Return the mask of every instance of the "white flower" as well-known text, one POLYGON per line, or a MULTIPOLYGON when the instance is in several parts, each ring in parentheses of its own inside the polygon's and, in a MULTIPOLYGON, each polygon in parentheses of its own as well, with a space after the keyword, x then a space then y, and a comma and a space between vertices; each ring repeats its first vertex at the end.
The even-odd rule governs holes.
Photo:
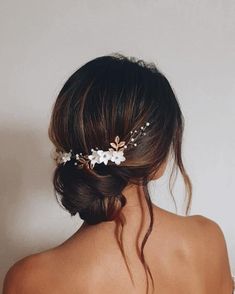
POLYGON ((98 151, 97 151, 93 149, 92 150, 92 154, 87 157, 90 159, 92 167, 93 165, 94 167, 95 163, 100 163, 99 161, 100 159, 100 155, 99 157, 98 151))
POLYGON ((107 165, 109 159, 110 160, 112 156, 112 155, 111 151, 107 151, 99 150, 97 152, 99 156, 99 163, 103 163, 102 162, 106 165, 107 165))
POLYGON ((117 151, 113 151, 112 154, 111 161, 115 162, 115 164, 119 165, 121 162, 126 160, 126 159, 123 155, 123 151, 121 150, 117 151))
MULTIPOLYGON (((114 162, 119 165, 121 162, 126 160, 126 159, 123 155, 123 148, 119 150, 114 150, 113 148, 109 148, 109 150, 107 151, 101 150, 97 150, 91 149, 92 153, 91 155, 88 155, 88 159, 91 161, 92 169, 96 163, 98 164, 103 163, 106 165, 107 165, 109 160, 110 160, 114 162)), ((124 142, 122 143, 121 141, 122 145, 124 142)))
POLYGON ((69 153, 63 152, 60 151, 59 154, 58 158, 59 156, 59 161, 60 163, 64 163, 65 164, 66 162, 71 160, 71 154, 72 156, 71 151, 69 153))

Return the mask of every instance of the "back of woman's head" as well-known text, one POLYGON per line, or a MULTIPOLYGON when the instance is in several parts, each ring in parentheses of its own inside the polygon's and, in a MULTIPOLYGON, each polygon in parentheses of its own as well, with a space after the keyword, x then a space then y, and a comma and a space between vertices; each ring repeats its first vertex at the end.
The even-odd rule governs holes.
POLYGON ((136 142, 137 146, 125 149, 124 153, 126 160, 118 165, 110 161, 107 165, 103 163, 97 164, 91 170, 86 164, 81 168, 74 164, 73 160, 68 161, 64 164, 58 164, 55 170, 53 181, 55 190, 61 197, 61 203, 73 216, 77 213, 89 224, 96 224, 103 221, 113 221, 120 213, 122 207, 127 203, 122 191, 127 185, 132 183, 141 185, 145 187, 168 157, 171 150, 183 176, 191 197, 191 190, 190 181, 185 171, 181 158, 181 146, 183 127, 183 117, 175 95, 167 79, 156 67, 153 63, 147 63, 132 57, 130 58, 118 54, 95 58, 81 67, 66 81, 57 98, 53 109, 49 131, 49 136, 57 151, 68 152, 72 149, 74 153, 90 154, 92 147, 107 151, 117 134, 122 141, 128 142, 132 131, 139 130, 146 122, 150 123, 145 136, 141 136, 136 142))

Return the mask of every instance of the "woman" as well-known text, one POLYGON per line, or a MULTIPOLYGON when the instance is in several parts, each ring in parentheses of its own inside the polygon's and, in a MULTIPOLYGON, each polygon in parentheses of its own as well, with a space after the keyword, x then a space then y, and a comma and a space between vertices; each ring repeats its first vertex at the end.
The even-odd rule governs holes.
POLYGON ((232 294, 233 285, 224 236, 219 226, 214 222, 200 215, 180 216, 166 211, 151 203, 147 187, 149 181, 161 177, 171 156, 174 160, 173 170, 178 167, 184 179, 188 198, 187 214, 190 207, 192 189, 190 180, 184 168, 181 156, 181 145, 183 130, 183 117, 175 95, 167 79, 154 64, 117 54, 95 58, 84 65, 71 76, 62 88, 54 105, 48 134, 55 147, 55 159, 57 164, 54 174, 53 182, 55 190, 60 197, 59 202, 73 215, 78 213, 84 222, 77 232, 67 240, 55 248, 23 258, 10 268, 6 276, 4 286, 4 294, 51 293, 87 294, 91 293, 134 294, 144 293, 173 294, 232 294))

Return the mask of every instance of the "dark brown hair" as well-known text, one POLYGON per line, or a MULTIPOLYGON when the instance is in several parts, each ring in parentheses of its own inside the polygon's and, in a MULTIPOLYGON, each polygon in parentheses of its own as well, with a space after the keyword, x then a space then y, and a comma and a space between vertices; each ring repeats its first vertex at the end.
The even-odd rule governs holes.
MULTIPOLYGON (((147 130, 146 135, 141 137, 141 143, 135 148, 126 148, 125 153, 126 160, 119 165, 111 164, 96 164, 93 170, 86 167, 79 169, 71 160, 66 163, 57 165, 53 176, 53 182, 56 195, 60 195, 62 205, 73 215, 79 213, 80 217, 88 224, 93 225, 106 221, 114 221, 123 228, 124 221, 121 211, 126 202, 126 198, 121 191, 130 183, 143 185, 151 219, 149 226, 141 246, 140 257, 145 268, 146 276, 148 271, 154 286, 152 275, 144 257, 143 250, 146 242, 152 230, 153 222, 153 206, 147 188, 147 184, 153 177, 156 172, 171 152, 174 158, 174 163, 169 183, 171 194, 172 190, 171 182, 174 169, 178 167, 184 179, 188 201, 186 212, 187 214, 190 207, 192 188, 191 183, 183 164, 181 154, 181 147, 184 121, 177 99, 167 79, 153 63, 148 63, 136 58, 115 53, 109 55, 96 58, 86 63, 71 75, 62 88, 54 104, 48 133, 50 139, 56 147, 56 151, 68 152, 72 149, 75 153, 90 154, 90 149, 96 147, 107 151, 117 134, 124 142, 129 140, 131 130, 138 129, 147 122, 152 122, 147 130)), ((149 287, 147 278, 147 292, 149 287)))

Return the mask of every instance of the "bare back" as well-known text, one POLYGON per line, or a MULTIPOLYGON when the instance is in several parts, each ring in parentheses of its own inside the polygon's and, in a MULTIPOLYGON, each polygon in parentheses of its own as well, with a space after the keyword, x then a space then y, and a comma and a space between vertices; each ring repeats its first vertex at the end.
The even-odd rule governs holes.
MULTIPOLYGON (((124 260, 117 243, 114 231, 115 225, 110 223, 102 223, 98 225, 80 228, 78 232, 59 246, 44 252, 27 257, 16 264, 6 279, 6 290, 12 275, 17 285, 23 278, 25 282, 20 293, 21 286, 18 286, 18 294, 37 293, 53 293, 88 294, 92 293, 133 294, 146 293, 146 278, 144 268, 138 256, 135 243, 138 233, 137 226, 124 228, 123 235, 124 248, 135 286, 133 285, 124 260)), ((226 247, 222 232, 216 224, 208 219, 200 216, 182 217, 166 211, 154 206, 154 225, 145 247, 144 253, 154 279, 155 291, 148 293, 167 294, 187 294, 232 294, 232 283, 226 247)), ((139 237, 139 244, 141 244, 144 235, 148 227, 146 223, 139 237)), ((5 290, 4 294, 12 294, 17 292, 5 290)), ((151 291, 151 282, 149 278, 151 291)))

